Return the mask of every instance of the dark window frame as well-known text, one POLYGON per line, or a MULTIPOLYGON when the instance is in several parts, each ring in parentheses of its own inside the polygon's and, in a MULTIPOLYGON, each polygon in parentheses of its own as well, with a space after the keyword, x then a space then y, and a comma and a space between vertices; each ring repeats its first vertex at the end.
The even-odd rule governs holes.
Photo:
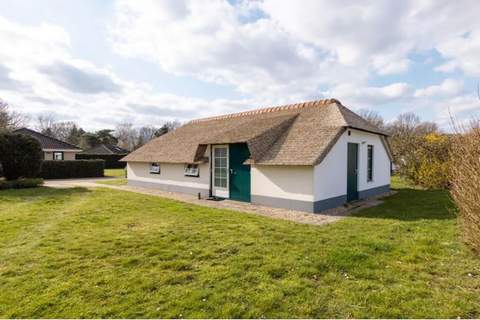
POLYGON ((159 163, 152 162, 151 164, 150 162, 149 173, 152 174, 160 174, 161 172, 161 167, 159 163), (152 170, 152 167, 156 167, 154 166, 158 167, 158 173, 157 170, 152 170))
POLYGON ((374 177, 374 146, 372 145, 367 145, 367 182, 372 182, 374 177))
POLYGON ((199 165, 198 164, 190 163, 186 163, 184 169, 184 176, 191 177, 199 177, 200 175, 199 165), (190 166, 195 166, 196 168, 196 173, 192 173, 188 172, 189 167, 192 167, 190 166))

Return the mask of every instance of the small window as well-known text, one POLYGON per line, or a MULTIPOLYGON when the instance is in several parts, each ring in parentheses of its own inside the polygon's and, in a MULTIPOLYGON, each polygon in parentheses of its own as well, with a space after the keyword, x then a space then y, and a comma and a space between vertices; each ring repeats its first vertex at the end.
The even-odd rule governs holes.
POLYGON ((64 160, 64 153, 62 152, 53 152, 53 160, 64 160))
POLYGON ((160 165, 157 163, 151 163, 149 171, 152 174, 160 174, 160 165))
POLYGON ((199 171, 198 164, 186 164, 185 166, 185 170, 184 172, 185 176, 199 177, 199 171))
POLYGON ((368 145, 367 150, 367 181, 369 182, 373 181, 373 149, 374 149, 373 145, 368 145))

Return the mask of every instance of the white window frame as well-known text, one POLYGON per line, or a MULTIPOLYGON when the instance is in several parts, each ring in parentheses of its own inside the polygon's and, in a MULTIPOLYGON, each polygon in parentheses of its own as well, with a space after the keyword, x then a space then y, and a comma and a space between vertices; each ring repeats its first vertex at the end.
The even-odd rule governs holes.
POLYGON ((197 164, 185 164, 184 173, 185 176, 194 177, 199 177, 199 165, 197 164))
POLYGON ((64 159, 64 152, 60 151, 53 151, 52 155, 52 159, 56 161, 63 161, 64 159), (59 159, 55 158, 57 157, 55 156, 59 154, 62 157, 59 159))
POLYGON ((151 163, 149 169, 149 173, 152 174, 160 174, 161 172, 161 170, 160 165, 161 164, 153 162, 155 163, 151 163))
POLYGON ((213 161, 212 166, 211 178, 212 180, 212 192, 214 196, 225 198, 229 198, 229 146, 227 145, 213 145, 212 148, 212 160, 210 161, 213 161), (220 148, 225 149, 226 151, 226 186, 224 187, 215 185, 215 149, 219 149, 220 148))

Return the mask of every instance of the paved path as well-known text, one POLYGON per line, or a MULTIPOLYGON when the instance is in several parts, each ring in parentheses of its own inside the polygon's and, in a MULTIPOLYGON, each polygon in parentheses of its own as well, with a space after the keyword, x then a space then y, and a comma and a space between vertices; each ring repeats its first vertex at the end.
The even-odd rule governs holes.
POLYGON ((46 187, 62 188, 79 187, 93 188, 100 187, 104 187, 113 189, 133 192, 167 198, 203 206, 226 209, 243 212, 247 212, 269 217, 308 224, 320 225, 337 221, 343 218, 352 212, 380 204, 383 202, 375 199, 360 201, 345 207, 340 207, 322 212, 321 214, 316 214, 279 208, 275 208, 248 203, 229 200, 214 201, 205 199, 199 199, 193 195, 164 191, 133 186, 121 186, 98 184, 96 182, 104 180, 110 180, 113 178, 97 178, 94 179, 47 180, 45 184, 46 187))

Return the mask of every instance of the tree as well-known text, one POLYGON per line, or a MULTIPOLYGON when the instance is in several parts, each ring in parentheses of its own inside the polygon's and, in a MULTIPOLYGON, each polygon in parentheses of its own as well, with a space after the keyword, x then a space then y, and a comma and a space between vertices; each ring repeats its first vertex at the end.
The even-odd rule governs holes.
POLYGON ((114 136, 114 130, 110 129, 103 129, 95 132, 95 134, 100 142, 100 143, 104 144, 108 144, 115 145, 118 143, 118 139, 114 136))
POLYGON ((37 118, 37 130, 46 135, 72 144, 77 145, 80 143, 80 137, 86 132, 81 128, 79 128, 75 122, 71 121, 56 122, 52 115, 42 115, 37 118))
POLYGON ((55 118, 51 115, 41 115, 37 117, 37 119, 36 130, 48 136, 55 138, 54 133, 52 128, 55 122, 55 118))
POLYGON ((97 145, 101 144, 101 143, 98 137, 95 133, 87 132, 80 137, 80 140, 79 145, 81 149, 86 150, 91 148, 97 145))
POLYGON ((10 110, 8 103, 0 99, 0 131, 11 131, 17 129, 26 125, 28 118, 24 115, 18 112, 10 110))
POLYGON ((132 123, 121 123, 123 124, 118 124, 115 129, 115 135, 118 141, 119 146, 130 151, 134 150, 137 143, 138 137, 138 133, 136 129, 134 128, 132 123))
POLYGON ((447 183, 447 174, 446 170, 447 166, 449 149, 451 144, 447 136, 441 133, 436 124, 432 122, 422 122, 418 116, 412 113, 405 113, 399 115, 396 120, 386 126, 386 130, 390 133, 390 143, 394 160, 400 174, 416 183, 429 188, 438 187, 446 187, 447 183))
POLYGON ((173 121, 168 121, 166 122, 156 131, 155 136, 158 137, 169 132, 174 130, 180 126, 181 124, 179 121, 175 120, 173 121))
POLYGON ((381 129, 384 128, 384 120, 381 115, 377 112, 372 110, 364 109, 360 109, 357 113, 364 119, 371 124, 381 129))
POLYGON ((137 140, 135 148, 138 148, 142 146, 153 139, 157 137, 156 134, 158 130, 159 129, 153 126, 143 126, 138 129, 137 138, 137 140))
POLYGON ((82 135, 86 133, 83 129, 78 127, 74 122, 73 124, 69 129, 68 134, 65 140, 67 142, 74 145, 79 145, 82 135))
POLYGON ((37 177, 40 171, 42 160, 42 150, 38 141, 31 137, 26 135, 10 133, 0 134, 0 162, 2 166, 4 175, 7 180, 14 180, 20 178, 32 178, 37 177))

